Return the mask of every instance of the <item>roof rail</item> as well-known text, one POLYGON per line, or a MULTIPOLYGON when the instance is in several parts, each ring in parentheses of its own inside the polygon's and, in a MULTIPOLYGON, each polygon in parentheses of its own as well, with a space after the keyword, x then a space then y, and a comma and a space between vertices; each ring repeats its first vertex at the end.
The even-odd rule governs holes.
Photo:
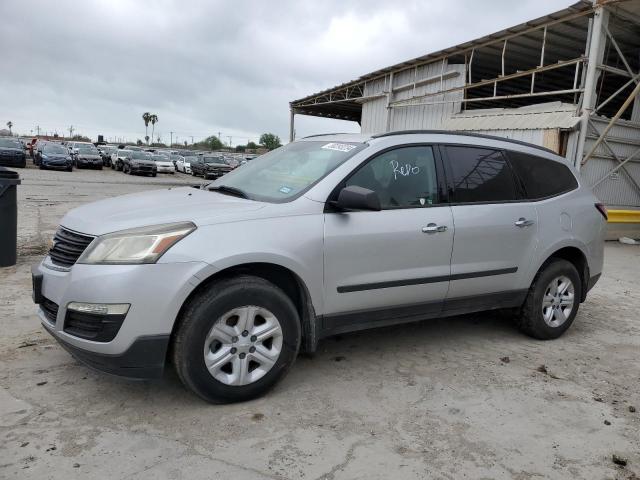
POLYGON ((342 135, 344 134, 347 135, 350 133, 344 132, 337 132, 335 133, 328 133, 311 135, 303 137, 300 139, 305 139, 309 138, 325 136, 342 135))
POLYGON ((501 141, 525 146, 533 148, 557 155, 557 153, 550 149, 545 147, 527 142, 507 138, 498 136, 462 131, 444 130, 399 130, 401 131, 396 131, 372 135, 372 138, 409 134, 434 134, 453 135, 464 136, 487 139, 501 141))

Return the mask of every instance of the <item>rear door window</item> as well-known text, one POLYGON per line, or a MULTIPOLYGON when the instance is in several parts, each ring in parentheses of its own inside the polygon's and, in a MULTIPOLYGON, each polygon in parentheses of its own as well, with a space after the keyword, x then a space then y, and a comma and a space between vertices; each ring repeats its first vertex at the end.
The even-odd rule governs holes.
POLYGON ((448 169, 452 190, 452 203, 495 203, 521 200, 521 194, 511 169, 501 151, 485 148, 465 146, 446 146, 448 169))
POLYGON ((559 195, 577 188, 578 184, 573 174, 568 167, 559 162, 544 158, 519 152, 510 151, 507 154, 514 170, 523 185, 527 198, 533 200, 537 200, 559 195))

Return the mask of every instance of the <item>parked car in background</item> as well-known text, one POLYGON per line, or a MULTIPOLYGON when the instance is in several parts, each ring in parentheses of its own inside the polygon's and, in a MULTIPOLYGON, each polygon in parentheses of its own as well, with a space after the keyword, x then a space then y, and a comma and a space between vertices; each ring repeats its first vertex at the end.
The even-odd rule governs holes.
POLYGON ((25 168, 26 166, 26 155, 23 144, 19 139, 12 137, 0 137, 0 166, 16 167, 25 168))
POLYGON ((71 155, 66 147, 58 143, 49 142, 43 146, 39 156, 39 169, 59 169, 68 171, 72 171, 74 162, 71 155))
POLYGON ((223 159, 225 163, 226 163, 233 169, 237 168, 240 164, 240 162, 237 158, 230 156, 224 156, 223 159))
POLYGON ((87 143, 76 143, 72 147, 72 155, 76 168, 92 168, 103 169, 103 160, 97 148, 93 144, 87 143))
POLYGON ((111 167, 111 157, 114 152, 117 148, 116 146, 108 145, 102 145, 97 148, 102 159, 103 166, 107 167, 111 167))
POLYGON ((180 160, 184 158, 185 157, 181 154, 177 153, 172 153, 168 155, 170 156, 169 157, 173 163, 176 170, 177 172, 177 164, 178 160, 180 160))
POLYGON ((197 158, 195 162, 191 163, 191 174, 194 176, 201 176, 206 179, 214 179, 222 176, 232 170, 232 167, 227 163, 222 155, 210 156, 205 155, 197 158))
POLYGON ((157 169, 157 173, 168 173, 175 174, 175 166, 173 162, 168 155, 160 153, 155 153, 151 155, 151 159, 155 162, 157 169))
POLYGON ((39 165, 41 154, 43 148, 49 141, 42 139, 36 139, 32 144, 31 148, 34 165, 39 165))
POLYGON ((191 163, 198 160, 196 156, 181 156, 179 160, 176 161, 176 170, 183 173, 190 174, 191 172, 191 163))
POLYGON ((123 173, 128 174, 135 174, 150 175, 154 177, 157 175, 157 165, 150 153, 142 151, 132 151, 124 158, 122 169, 123 173))
POLYGON ((122 171, 123 165, 126 158, 132 154, 133 150, 125 149, 120 149, 118 148, 112 153, 111 158, 111 168, 117 171, 122 171))

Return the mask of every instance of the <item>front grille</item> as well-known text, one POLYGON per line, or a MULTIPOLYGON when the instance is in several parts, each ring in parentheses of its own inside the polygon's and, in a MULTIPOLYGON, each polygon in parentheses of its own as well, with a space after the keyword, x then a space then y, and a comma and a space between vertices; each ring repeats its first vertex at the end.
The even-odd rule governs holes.
POLYGON ((49 255, 53 264, 65 267, 71 267, 77 260, 94 238, 94 237, 82 234, 60 227, 54 236, 54 243, 52 247, 49 251, 49 255))
POLYGON ((51 323, 55 324, 59 307, 56 303, 46 298, 43 298, 40 306, 45 316, 51 323))

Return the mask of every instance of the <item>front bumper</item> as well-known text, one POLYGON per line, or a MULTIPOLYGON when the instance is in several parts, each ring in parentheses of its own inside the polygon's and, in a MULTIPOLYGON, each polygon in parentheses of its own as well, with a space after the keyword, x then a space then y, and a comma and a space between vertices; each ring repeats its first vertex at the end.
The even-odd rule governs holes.
POLYGON ((78 348, 55 335, 50 329, 44 328, 57 340, 59 344, 75 358, 89 367, 107 373, 133 379, 145 379, 160 378, 163 374, 167 350, 169 345, 170 335, 161 335, 137 338, 125 353, 118 355, 102 354, 78 348))
POLYGON ((101 158, 95 159, 89 159, 77 158, 76 162, 78 166, 102 166, 103 164, 102 160, 101 158))
POLYGON ((0 155, 0 166, 15 167, 19 167, 23 166, 26 162, 26 155, 9 156, 11 155, 0 155))
POLYGON ((152 174, 157 173, 157 169, 153 167, 149 166, 139 165, 132 165, 130 166, 131 170, 130 169, 131 173, 136 174, 152 174))
POLYGON ((206 170, 204 174, 204 178, 207 179, 214 178, 218 178, 229 172, 231 170, 206 170))
POLYGON ((47 256, 44 261, 32 269, 39 296, 38 314, 44 328, 69 351, 84 362, 98 369, 130 377, 141 378, 152 374, 156 376, 162 372, 166 350, 160 343, 167 343, 181 306, 200 280, 195 276, 206 264, 199 262, 163 263, 143 265, 89 265, 75 264, 69 269, 62 269, 50 263, 47 256), (78 337, 65 331, 65 322, 68 318, 67 305, 71 302, 104 303, 128 303, 132 305, 113 340, 106 342, 99 342, 78 337))
POLYGON ((64 160, 42 160, 41 165, 46 168, 57 169, 67 169, 70 167, 72 167, 72 163, 68 161, 64 160))

